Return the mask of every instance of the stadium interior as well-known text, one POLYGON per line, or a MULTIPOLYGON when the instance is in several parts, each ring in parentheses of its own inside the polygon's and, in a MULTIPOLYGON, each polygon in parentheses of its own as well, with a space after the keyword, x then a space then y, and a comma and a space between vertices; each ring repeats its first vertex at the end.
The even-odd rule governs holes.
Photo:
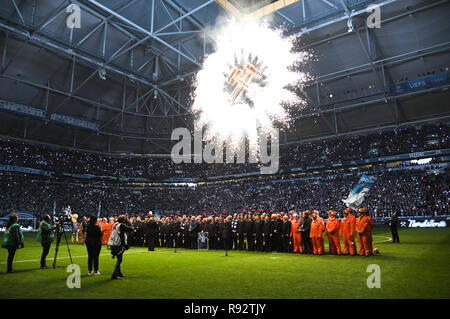
MULTIPOLYGON (((292 298, 450 298, 450 0, 0 0, 0 232, 17 240, 0 251, 0 298, 194 298, 290 299, 292 298), (189 161, 178 163, 172 156, 178 141, 172 133, 182 127, 194 137, 202 113, 195 108, 201 73, 218 50, 217 29, 224 21, 261 21, 261 26, 276 30, 279 43, 292 43, 289 53, 265 42, 274 66, 287 56, 302 56, 306 59, 283 69, 306 77, 282 87, 281 93, 290 90, 297 104, 262 102, 285 109, 289 121, 282 121, 273 115, 269 123, 279 130, 279 161, 275 172, 264 174, 262 161, 251 162, 249 153, 244 162, 200 163, 190 160, 199 157, 193 142, 189 161), (382 268, 382 290, 369 287, 368 263, 382 268), (67 263, 81 268, 82 290, 69 287, 67 263), (346 239, 342 232, 331 235, 324 226, 347 219, 346 239), (93 245, 86 245, 87 232, 83 227, 101 233, 93 245), (302 228, 314 219, 317 230, 314 237, 302 228), (69 235, 57 257, 62 232, 69 235), (59 238, 50 251, 53 229, 59 238), (51 220, 64 221, 58 226, 50 226, 51 220), (45 263, 54 257, 52 270, 45 263), (121 272, 122 255, 126 277, 121 272), (47 243, 41 233, 48 231, 47 243), (129 231, 128 243, 122 234, 129 231)), ((254 92, 261 92, 269 77, 251 54, 244 65, 235 54, 229 73, 218 71, 224 83, 208 83, 223 93, 233 92, 231 107, 247 103, 254 92), (258 77, 261 91, 251 91, 258 77)), ((225 127, 240 130, 251 120, 244 114, 225 127)), ((363 304, 364 310, 353 314, 370 313, 373 309, 387 311, 384 304, 363 304)), ((141 308, 179 311, 174 302, 141 308)), ((340 303, 327 308, 349 311, 355 309, 353 302, 346 310, 340 303)), ((257 114, 261 109, 251 100, 246 106, 257 114)), ((218 105, 212 92, 209 110, 218 105)), ((306 303, 294 309, 302 316, 306 303)), ((391 304, 402 311, 409 307, 391 304)), ((120 303, 107 308, 115 312, 120 303)), ((316 316, 321 305, 313 305, 316 316)), ((275 154, 273 143, 267 153, 275 154)))
MULTIPOLYGON (((315 57, 306 70, 312 77, 298 93, 308 101, 306 106, 293 111, 291 125, 280 132, 280 168, 278 173, 267 176, 258 174, 259 164, 174 164, 170 158, 171 134, 174 128, 183 127, 193 130, 194 115, 189 112, 194 75, 200 69, 202 59, 214 50, 208 40, 208 31, 219 16, 232 14, 221 1, 184 0, 140 1, 70 1, 82 7, 82 28, 66 28, 66 1, 13 1, 5 1, 0 10, 0 34, 2 61, 0 80, 1 216, 17 210, 39 215, 69 204, 81 215, 95 213, 101 204, 101 214, 107 216, 118 213, 143 214, 150 210, 162 213, 210 214, 216 211, 239 212, 245 209, 302 210, 313 205, 322 211, 332 208, 341 211, 344 206, 341 200, 361 173, 370 173, 377 177, 376 189, 370 194, 369 209, 382 216, 398 209, 401 215, 445 215, 449 213, 448 192, 448 170, 450 146, 448 75, 449 47, 448 1, 349 1, 297 1, 272 13, 270 20, 272 27, 283 28, 285 36, 296 36, 295 50, 311 52, 315 57), (382 28, 367 28, 366 21, 368 4, 378 4, 382 11, 382 28), (328 196, 313 196, 319 191, 328 196)), ((234 5, 247 13, 267 5, 266 1, 235 1, 234 5)))

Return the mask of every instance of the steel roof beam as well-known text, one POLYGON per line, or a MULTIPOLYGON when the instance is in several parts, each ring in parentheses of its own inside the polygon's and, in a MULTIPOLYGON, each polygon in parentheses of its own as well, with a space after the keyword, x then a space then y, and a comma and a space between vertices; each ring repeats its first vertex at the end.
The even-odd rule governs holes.
MULTIPOLYGON (((312 27, 307 27, 301 28, 301 30, 299 31, 295 31, 296 28, 298 30, 299 27, 295 27, 290 31, 288 31, 288 33, 293 34, 298 34, 300 35, 328 26, 344 20, 349 19, 348 18, 347 14, 344 14, 344 15, 338 18, 325 22, 324 22, 312 27)), ((366 13, 366 9, 362 9, 354 12, 350 14, 350 17, 353 17, 366 13)), ((384 6, 397 1, 398 0, 387 0, 383 2, 378 4, 376 4, 380 7, 384 6)))
POLYGON ((276 15, 277 14, 283 18, 283 19, 287 21, 293 25, 295 25, 295 22, 291 19, 285 15, 278 11, 276 11, 276 15))
POLYGON ((353 131, 343 132, 336 134, 325 135, 321 136, 308 138, 282 143, 279 145, 283 147, 311 142, 332 139, 345 136, 350 136, 362 134, 377 131, 391 129, 396 129, 401 127, 415 125, 429 122, 433 122, 441 120, 450 121, 450 115, 437 115, 439 116, 429 117, 419 120, 405 121, 401 123, 392 124, 379 126, 374 126, 362 129, 355 130, 353 131))
MULTIPOLYGON (((395 16, 382 20, 381 23, 384 24, 398 20, 398 19, 424 10, 429 9, 442 4, 446 3, 450 0, 442 0, 437 2, 423 6, 422 7, 407 11, 395 16)), ((303 46, 299 48, 300 51, 305 49, 312 48, 323 43, 343 37, 351 35, 351 33, 346 32, 330 37, 328 37, 322 40, 303 46)), ((160 84, 160 86, 166 86, 178 81, 181 78, 187 77, 192 75, 199 71, 197 69, 195 70, 186 72, 183 74, 177 75, 173 78, 168 80, 165 82, 160 84)), ((296 29, 295 27, 287 31, 287 34, 299 34, 306 33, 314 29, 307 30, 300 32, 292 32, 296 29)), ((336 23, 345 19, 348 16, 344 16, 339 19, 329 23, 327 22, 323 27, 327 26, 327 25, 336 23)), ((384 6, 396 1, 397 0, 389 0, 378 5, 384 6)), ((361 10, 352 14, 355 16, 366 12, 365 10, 361 10)), ((320 76, 314 80, 323 78, 325 76, 320 76)), ((363 30, 365 27, 359 27, 358 30, 363 30)), ((314 28, 315 30, 320 28, 314 28)))
MULTIPOLYGON (((62 53, 72 61, 73 56, 77 57, 77 62, 82 60, 91 64, 98 66, 96 71, 100 68, 104 68, 110 70, 115 73, 123 75, 127 77, 138 81, 153 88, 158 88, 156 85, 143 78, 135 76, 124 72, 103 62, 98 61, 94 59, 79 53, 77 53, 71 49, 64 48, 59 45, 45 39, 36 34, 32 36, 29 32, 18 30, 17 28, 0 23, 0 27, 13 32, 22 36, 23 36, 30 41, 44 48, 51 48, 56 50, 62 53)), ((183 116, 186 114, 175 115, 178 116, 183 116)))
MULTIPOLYGON (((6 74, 0 74, 0 77, 10 78, 8 79, 15 81, 35 87, 49 92, 54 93, 68 97, 72 98, 86 104, 96 107, 100 107, 106 110, 120 113, 122 112, 121 108, 118 108, 103 102, 102 103, 83 97, 72 94, 69 92, 53 88, 47 85, 43 85, 35 82, 22 79, 6 74)), ((128 111, 124 111, 124 113, 130 115, 140 117, 176 117, 189 115, 186 113, 174 114, 170 114, 166 116, 153 115, 151 116, 144 114, 128 111)))
POLYGON ((16 12, 20 18, 23 23, 25 23, 24 19, 19 9, 15 0, 11 0, 11 2, 12 2, 16 12))
POLYGON ((165 26, 153 33, 156 34, 169 27, 186 18, 196 12, 215 2, 214 0, 209 0, 209 1, 188 12, 184 14, 178 18, 174 20, 165 26))
MULTIPOLYGON (((366 105, 378 104, 379 103, 386 104, 389 100, 393 100, 427 93, 432 93, 436 91, 443 90, 447 90, 450 86, 450 85, 443 85, 445 86, 435 87, 429 89, 413 92, 402 94, 400 95, 390 96, 379 98, 374 99, 369 101, 361 102, 352 104, 344 105, 330 109, 321 110, 321 113, 340 112, 350 109, 366 105)), ((319 115, 316 113, 309 113, 294 117, 294 119, 298 119, 307 118, 319 115)), ((363 97, 359 97, 362 99, 363 97)))
MULTIPOLYGON (((170 0, 161 0, 168 4, 176 11, 180 14, 183 15, 187 13, 188 11, 180 6, 179 4, 174 1, 170 0)), ((196 27, 200 29, 204 29, 206 27, 192 14, 188 16, 187 15, 186 19, 196 26, 196 27)))
POLYGON ((94 0, 85 0, 94 6, 103 11, 113 16, 124 23, 132 27, 140 32, 149 36, 158 42, 162 44, 170 49, 175 52, 179 54, 197 66, 201 66, 198 61, 195 60, 180 51, 165 41, 161 39, 153 33, 152 33, 131 21, 113 11, 94 0))
MULTIPOLYGON (((401 54, 394 56, 372 61, 372 64, 376 65, 378 64, 386 66, 400 63, 417 58, 422 56, 449 51, 450 41, 449 42, 441 43, 430 47, 418 49, 413 51, 401 54)), ((315 81, 318 80, 323 83, 343 78, 347 76, 353 75, 361 73, 366 72, 371 69, 371 63, 367 63, 361 65, 334 72, 324 75, 319 76, 310 83, 305 85, 306 87, 314 85, 315 81)))
POLYGON ((338 9, 338 7, 332 3, 326 0, 321 0, 322 2, 336 9, 338 9))

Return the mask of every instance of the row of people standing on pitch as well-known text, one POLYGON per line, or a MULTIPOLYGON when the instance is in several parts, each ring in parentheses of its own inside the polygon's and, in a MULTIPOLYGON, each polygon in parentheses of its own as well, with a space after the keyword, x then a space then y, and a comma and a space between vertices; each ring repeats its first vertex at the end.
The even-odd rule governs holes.
POLYGON ((245 211, 241 214, 234 214, 233 217, 215 213, 213 216, 193 216, 179 215, 160 218, 150 215, 142 222, 134 223, 133 227, 137 230, 135 235, 142 234, 138 241, 140 247, 143 242, 151 251, 156 247, 198 249, 199 234, 207 234, 208 242, 208 250, 227 249, 268 252, 272 251, 313 254, 324 254, 324 232, 327 236, 329 241, 329 254, 341 254, 341 236, 344 246, 343 254, 357 254, 355 235, 356 230, 361 255, 372 255, 371 233, 373 226, 373 222, 366 209, 362 208, 358 212, 358 220, 353 216, 350 209, 344 210, 344 217, 340 222, 334 211, 330 211, 325 224, 318 211, 306 211, 298 215, 292 211, 289 215, 282 213, 253 213, 245 211), (226 241, 229 227, 231 231, 230 241, 226 241))
POLYGON ((261 213, 254 214, 245 212, 238 217, 235 213, 234 219, 236 227, 233 231, 234 250, 242 250, 266 252, 270 252, 274 251, 281 252, 289 252, 290 242, 291 223, 288 219, 288 216, 283 212, 279 214, 267 213, 261 213))
POLYGON ((363 208, 359 209, 357 220, 351 213, 352 209, 348 208, 344 211, 344 217, 340 222, 335 211, 330 210, 325 224, 323 220, 319 215, 319 211, 315 210, 311 213, 309 210, 302 213, 301 219, 296 213, 293 216, 291 235, 294 253, 302 253, 320 255, 325 254, 324 239, 323 233, 327 234, 329 245, 329 253, 333 254, 342 255, 340 240, 341 235, 344 247, 343 255, 356 255, 358 252, 356 247, 355 232, 356 230, 359 246, 360 246, 359 255, 363 255, 368 256, 373 255, 372 240, 372 230, 374 226, 372 219, 368 214, 367 209, 363 208))
POLYGON ((211 250, 226 249, 230 250, 267 251, 289 252, 290 242, 291 223, 283 213, 279 214, 255 214, 244 212, 243 214, 226 217, 225 214, 209 216, 173 216, 160 218, 151 216, 147 217, 142 225, 145 243, 149 250, 154 250, 155 247, 198 249, 198 244, 199 234, 206 234, 208 239, 208 248, 211 250))

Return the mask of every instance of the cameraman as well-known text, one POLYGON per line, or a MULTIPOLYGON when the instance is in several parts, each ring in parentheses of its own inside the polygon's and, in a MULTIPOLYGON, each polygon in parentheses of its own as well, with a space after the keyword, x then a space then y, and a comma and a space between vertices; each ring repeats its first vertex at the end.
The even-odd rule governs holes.
POLYGON ((51 218, 49 214, 45 214, 42 221, 41 222, 40 227, 37 234, 36 240, 40 242, 43 248, 43 251, 41 257, 41 269, 46 269, 50 268, 46 265, 46 258, 49 252, 51 244, 54 238, 54 234, 53 232, 57 227, 57 225, 51 226, 51 218))
POLYGON ((129 249, 128 240, 128 234, 136 231, 131 227, 128 219, 124 214, 118 217, 117 223, 113 227, 110 239, 108 243, 111 247, 111 252, 112 256, 117 258, 116 264, 112 275, 110 279, 120 279, 125 277, 121 271, 121 265, 124 251, 129 249))

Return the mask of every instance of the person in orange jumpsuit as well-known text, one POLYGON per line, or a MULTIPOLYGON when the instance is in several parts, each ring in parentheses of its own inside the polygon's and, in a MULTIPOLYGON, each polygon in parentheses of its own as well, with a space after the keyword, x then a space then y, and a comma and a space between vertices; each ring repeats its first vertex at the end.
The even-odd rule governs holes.
POLYGON ((340 225, 339 221, 336 217, 336 213, 332 210, 330 210, 328 216, 328 218, 326 222, 326 233, 329 240, 329 250, 330 254, 336 254, 340 255, 341 253, 341 248, 339 236, 339 231, 340 225))
MULTIPOLYGON (((317 219, 321 221, 323 226, 324 226, 323 229, 322 234, 325 230, 325 226, 324 219, 322 217, 321 218, 319 213, 316 209, 315 211, 317 212, 317 219)), ((324 242, 323 233, 321 237, 322 238, 321 245, 321 250, 322 250, 324 254, 325 252, 324 242)))
POLYGON ((347 208, 344 212, 344 217, 341 221, 340 226, 340 234, 342 237, 344 245, 344 255, 348 255, 348 254, 352 255, 352 256, 356 254, 356 250, 355 235, 354 236, 355 228, 355 217, 351 213, 351 208, 347 208))
POLYGON ((373 254, 372 249, 372 237, 371 233, 373 228, 373 222, 371 217, 367 215, 367 209, 361 207, 358 211, 358 217, 356 221, 355 229, 356 229, 358 235, 358 239, 360 246, 360 256, 369 256, 373 254))
POLYGON ((112 232, 114 224, 115 224, 115 218, 111 217, 110 216, 109 223, 107 225, 105 235, 106 243, 107 245, 107 241, 108 242, 112 232))
POLYGON ((373 255, 372 236, 372 231, 374 227, 374 225, 373 220, 371 216, 369 216, 368 211, 365 209, 364 213, 366 217, 367 221, 368 232, 366 236, 366 246, 369 251, 369 255, 373 255))
POLYGON ((324 224, 323 223, 323 219, 319 217, 318 211, 314 209, 313 214, 313 216, 311 224, 310 235, 313 247, 313 254, 316 255, 323 255, 324 253, 324 247, 323 232, 325 228, 324 224))
POLYGON ((300 225, 300 221, 299 217, 295 212, 293 215, 294 219, 291 222, 291 228, 290 237, 292 238, 293 246, 293 253, 297 253, 298 252, 303 253, 303 249, 301 237, 301 234, 299 230, 300 225))
POLYGON ((108 239, 109 239, 108 232, 108 231, 110 227, 110 223, 108 223, 107 218, 104 217, 102 220, 102 240, 101 240, 103 245, 107 245, 108 239))

